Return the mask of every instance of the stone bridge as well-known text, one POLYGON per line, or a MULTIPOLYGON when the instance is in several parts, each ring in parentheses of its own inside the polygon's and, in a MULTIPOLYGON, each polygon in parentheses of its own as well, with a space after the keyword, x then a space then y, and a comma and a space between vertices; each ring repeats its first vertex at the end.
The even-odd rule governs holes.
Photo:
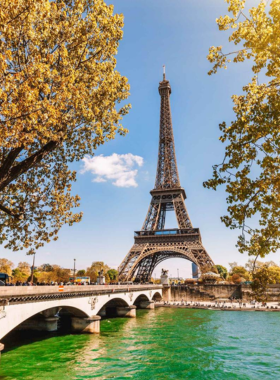
MULTIPOLYGON (((0 287, 0 340, 10 332, 15 329, 25 329, 43 331, 53 331, 57 330, 57 323, 59 318, 67 317, 71 319, 71 323, 72 331, 78 333, 100 333, 100 321, 101 317, 127 317, 131 318, 136 317, 136 308, 145 309, 154 309, 154 301, 162 298, 162 285, 102 285, 100 286, 42 286, 0 287)), ((0 351, 5 347, 0 343, 0 351)))

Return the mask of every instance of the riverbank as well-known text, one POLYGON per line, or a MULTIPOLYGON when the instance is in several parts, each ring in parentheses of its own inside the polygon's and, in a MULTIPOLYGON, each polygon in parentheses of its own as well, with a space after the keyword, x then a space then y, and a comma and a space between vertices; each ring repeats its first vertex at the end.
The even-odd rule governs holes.
POLYGON ((280 307, 279 303, 275 302, 268 302, 265 306, 261 306, 259 302, 254 305, 249 303, 229 302, 170 302, 156 302, 155 305, 156 308, 162 307, 165 308, 172 308, 195 309, 209 310, 232 311, 251 311, 274 312, 280 312, 280 307))

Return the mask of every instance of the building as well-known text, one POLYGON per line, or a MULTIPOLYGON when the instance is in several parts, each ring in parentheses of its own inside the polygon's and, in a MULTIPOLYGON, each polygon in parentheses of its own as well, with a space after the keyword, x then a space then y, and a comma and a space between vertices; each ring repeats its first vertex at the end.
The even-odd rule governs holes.
POLYGON ((174 285, 179 284, 183 284, 185 283, 185 279, 181 277, 170 277, 169 280, 169 284, 174 285))

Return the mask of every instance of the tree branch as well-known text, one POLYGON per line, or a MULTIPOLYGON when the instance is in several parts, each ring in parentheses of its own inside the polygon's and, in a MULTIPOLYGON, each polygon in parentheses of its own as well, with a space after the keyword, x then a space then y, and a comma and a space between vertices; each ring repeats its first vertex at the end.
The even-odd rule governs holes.
POLYGON ((14 214, 11 210, 0 204, 0 210, 1 210, 7 214, 17 219, 20 219, 20 216, 18 214, 14 214))
POLYGON ((60 142, 61 141, 50 141, 50 142, 45 145, 45 146, 29 157, 27 158, 23 161, 12 168, 8 174, 4 179, 5 180, 0 181, 0 191, 1 191, 8 185, 18 177, 26 172, 33 166, 42 161, 44 157, 59 146, 60 142))
POLYGON ((10 151, 7 157, 0 168, 0 178, 3 178, 12 165, 16 158, 19 154, 22 151, 23 147, 17 147, 19 148, 15 148, 10 151))

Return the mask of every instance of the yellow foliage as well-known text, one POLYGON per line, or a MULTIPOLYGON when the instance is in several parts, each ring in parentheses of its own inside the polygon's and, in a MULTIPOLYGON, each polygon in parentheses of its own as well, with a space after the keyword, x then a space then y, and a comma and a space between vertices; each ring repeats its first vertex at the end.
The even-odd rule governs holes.
POLYGON ((12 269, 14 266, 14 264, 9 260, 4 258, 0 258, 0 272, 8 274, 10 277, 12 274, 12 269))
POLYGON ((237 228, 243 229, 238 241, 238 247, 241 253, 246 252, 250 255, 259 255, 263 257, 270 252, 280 249, 280 101, 280 0, 260 1, 258 5, 246 11, 246 1, 236 0, 227 0, 228 10, 231 14, 216 19, 220 30, 233 29, 228 41, 234 43, 239 49, 229 53, 224 53, 221 46, 209 48, 208 60, 214 65, 209 74, 216 73, 219 68, 225 68, 231 54, 234 62, 240 62, 250 58, 254 75, 251 82, 244 86, 242 95, 233 95, 234 110, 236 118, 229 126, 224 122, 219 125, 223 134, 220 138, 221 142, 226 143, 225 156, 222 164, 213 166, 213 178, 204 183, 204 187, 216 189, 221 184, 226 184, 228 208, 228 215, 221 218, 225 225, 232 229, 237 228), (260 220, 257 228, 248 225, 248 220, 255 216, 260 220), (267 77, 265 83, 260 83, 259 72, 267 77))
POLYGON ((79 197, 71 195, 71 184, 76 178, 76 173, 68 169, 68 163, 81 159, 87 154, 92 155, 98 146, 114 138, 116 134, 125 135, 127 131, 120 124, 123 116, 127 114, 130 106, 118 104, 129 96, 129 86, 126 79, 115 69, 118 44, 122 38, 123 16, 113 13, 113 6, 107 6, 103 0, 12 0, 0 0, 0 177, 0 243, 7 241, 6 247, 16 250, 27 248, 30 254, 52 239, 57 239, 57 233, 63 224, 71 225, 81 219, 82 213, 72 213, 71 208, 79 206, 79 197))

